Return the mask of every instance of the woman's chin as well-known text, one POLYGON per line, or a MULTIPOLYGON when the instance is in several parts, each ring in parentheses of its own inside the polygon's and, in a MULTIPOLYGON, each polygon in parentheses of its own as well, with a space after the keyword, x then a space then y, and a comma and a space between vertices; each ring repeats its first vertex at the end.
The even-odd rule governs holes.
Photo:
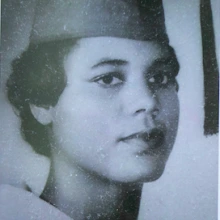
POLYGON ((140 174, 126 175, 116 175, 111 177, 111 178, 113 182, 129 184, 142 184, 147 182, 151 182, 156 180, 161 177, 161 176, 163 172, 158 172, 156 173, 140 174))
POLYGON ((116 167, 112 167, 110 170, 106 175, 107 178, 112 181, 122 183, 138 183, 136 184, 154 181, 161 177, 161 176, 163 173, 165 166, 166 165, 158 164, 156 166, 153 164, 148 164, 148 166, 141 167, 129 166, 116 167))

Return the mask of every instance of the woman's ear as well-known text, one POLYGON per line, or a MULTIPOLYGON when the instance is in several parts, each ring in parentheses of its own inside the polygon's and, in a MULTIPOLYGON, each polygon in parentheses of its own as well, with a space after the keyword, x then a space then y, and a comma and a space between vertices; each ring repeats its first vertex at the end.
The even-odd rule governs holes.
POLYGON ((46 125, 52 122, 51 107, 49 108, 40 107, 33 104, 30 104, 30 109, 32 113, 32 114, 36 120, 40 123, 44 125, 46 125))

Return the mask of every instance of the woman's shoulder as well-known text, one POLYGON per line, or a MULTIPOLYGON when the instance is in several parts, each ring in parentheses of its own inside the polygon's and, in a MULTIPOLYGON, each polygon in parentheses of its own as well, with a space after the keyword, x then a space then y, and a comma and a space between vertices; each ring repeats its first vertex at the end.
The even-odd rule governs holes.
POLYGON ((53 206, 41 199, 37 196, 31 192, 24 190, 25 189, 15 187, 10 185, 2 184, 0 186, 0 219, 5 220, 20 219, 25 220, 34 219, 39 220, 43 219, 66 220, 70 220, 70 218, 59 210, 53 206))

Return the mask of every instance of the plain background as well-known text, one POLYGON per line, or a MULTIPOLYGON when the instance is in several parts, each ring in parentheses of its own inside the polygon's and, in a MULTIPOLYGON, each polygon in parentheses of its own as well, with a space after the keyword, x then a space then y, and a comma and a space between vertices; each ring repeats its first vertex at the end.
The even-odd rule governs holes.
MULTIPOLYGON (((154 182, 145 184, 143 194, 139 218, 141 220, 217 220, 218 188, 218 136, 216 135, 205 137, 203 134, 203 121, 204 117, 203 106, 203 81, 201 43, 199 12, 199 0, 164 0, 164 5, 167 29, 170 39, 171 45, 175 48, 181 67, 178 79, 180 87, 179 93, 181 113, 178 134, 174 149, 168 162, 165 172, 161 178, 154 182)), ((5 83, 10 72, 10 62, 17 56, 27 47, 33 12, 34 4, 34 0, 25 0, 21 1, 7 0, 8 4, 12 6, 6 9, 2 8, 2 60, 0 104, 1 125, 0 128, 0 183, 6 183, 21 187, 25 184, 30 185, 36 194, 40 194, 43 189, 46 179, 48 173, 49 161, 45 158, 34 153, 30 146, 21 139, 19 128, 20 123, 5 96, 5 83)), ((218 14, 220 7, 220 0, 212 0, 217 49, 217 53, 219 57, 220 33, 220 18, 218 14)))

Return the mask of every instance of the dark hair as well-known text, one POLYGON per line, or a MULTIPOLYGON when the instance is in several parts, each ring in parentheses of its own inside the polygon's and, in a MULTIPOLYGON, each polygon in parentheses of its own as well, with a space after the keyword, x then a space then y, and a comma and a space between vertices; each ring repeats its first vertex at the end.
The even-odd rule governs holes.
POLYGON ((66 79, 63 62, 65 57, 69 52, 71 48, 75 45, 77 40, 56 41, 37 44, 31 43, 26 51, 12 62, 12 73, 7 82, 7 92, 9 100, 18 111, 21 119, 21 130, 23 138, 33 147, 36 152, 44 155, 49 156, 50 152, 48 135, 50 125, 43 125, 38 122, 31 113, 29 105, 33 104, 41 107, 48 108, 51 106, 55 106, 66 85, 66 79))

